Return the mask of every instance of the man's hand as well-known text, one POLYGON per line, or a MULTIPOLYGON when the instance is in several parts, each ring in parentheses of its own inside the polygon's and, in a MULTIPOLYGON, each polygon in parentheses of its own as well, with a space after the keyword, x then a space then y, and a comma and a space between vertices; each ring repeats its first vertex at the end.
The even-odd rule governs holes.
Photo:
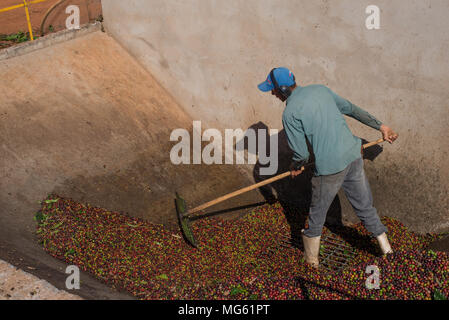
POLYGON ((306 161, 297 161, 293 160, 290 166, 291 177, 294 178, 302 173, 305 169, 304 165, 306 161))
POLYGON ((291 172, 291 177, 294 178, 299 175, 303 172, 304 172, 304 168, 305 169, 303 166, 300 170, 296 170, 292 169, 291 172))
POLYGON ((393 131, 392 129, 385 125, 381 125, 380 130, 382 132, 383 138, 384 140, 390 142, 388 143, 392 143, 398 138, 398 134, 393 131))

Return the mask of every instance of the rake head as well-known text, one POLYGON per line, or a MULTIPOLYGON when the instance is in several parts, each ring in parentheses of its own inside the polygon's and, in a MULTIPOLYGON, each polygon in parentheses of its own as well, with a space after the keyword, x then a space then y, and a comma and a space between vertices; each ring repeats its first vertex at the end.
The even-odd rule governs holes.
POLYGON ((190 220, 186 213, 187 211, 187 206, 185 201, 176 191, 176 197, 175 201, 176 209, 181 230, 186 241, 194 247, 197 248, 197 243, 192 230, 190 220))

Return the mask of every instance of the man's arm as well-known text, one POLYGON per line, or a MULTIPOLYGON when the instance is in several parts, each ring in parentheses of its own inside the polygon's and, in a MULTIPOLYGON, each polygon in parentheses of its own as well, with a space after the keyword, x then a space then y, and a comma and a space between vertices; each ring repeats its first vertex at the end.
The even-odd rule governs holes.
POLYGON ((355 105, 349 101, 341 97, 335 93, 331 91, 337 106, 339 108, 340 112, 357 120, 379 131, 383 123, 366 111, 355 105))
POLYGON ((362 109, 356 105, 338 95, 331 90, 333 96, 337 106, 339 108, 340 112, 357 120, 377 130, 381 131, 384 139, 390 143, 394 142, 399 136, 395 133, 394 133, 392 129, 385 125, 380 121, 366 111, 362 109))
POLYGON ((284 114, 282 122, 286 133, 288 144, 290 148, 293 152, 292 164, 290 169, 292 170, 292 175, 295 176, 302 172, 300 168, 309 160, 310 154, 308 150, 307 144, 304 131, 303 126, 300 120, 296 119, 290 115, 286 115, 284 114))

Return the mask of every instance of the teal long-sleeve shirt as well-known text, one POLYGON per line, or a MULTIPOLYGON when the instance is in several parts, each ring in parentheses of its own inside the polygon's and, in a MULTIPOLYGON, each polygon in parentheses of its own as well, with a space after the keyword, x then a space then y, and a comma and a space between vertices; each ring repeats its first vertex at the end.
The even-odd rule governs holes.
POLYGON ((308 160, 310 155, 307 147, 306 138, 311 145, 315 156, 315 176, 335 174, 342 171, 352 162, 361 157, 361 139, 353 135, 349 128, 343 115, 349 116, 375 129, 379 130, 382 123, 367 112, 338 95, 324 85, 311 85, 304 87, 297 87, 287 100, 282 119, 289 145, 293 152, 293 160, 299 162, 308 160))

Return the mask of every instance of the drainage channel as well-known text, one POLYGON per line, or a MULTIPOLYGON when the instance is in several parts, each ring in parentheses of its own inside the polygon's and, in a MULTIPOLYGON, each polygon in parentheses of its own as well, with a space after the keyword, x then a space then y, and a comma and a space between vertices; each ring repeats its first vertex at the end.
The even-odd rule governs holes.
MULTIPOLYGON (((320 257, 320 266, 326 270, 339 272, 345 268, 355 255, 355 250, 349 244, 335 236, 333 233, 327 233, 321 238, 320 257)), ((268 258, 278 252, 287 254, 286 249, 299 249, 303 251, 303 246, 302 241, 298 239, 294 239, 287 235, 282 235, 275 245, 266 249, 266 251, 260 254, 261 257, 268 258)))

